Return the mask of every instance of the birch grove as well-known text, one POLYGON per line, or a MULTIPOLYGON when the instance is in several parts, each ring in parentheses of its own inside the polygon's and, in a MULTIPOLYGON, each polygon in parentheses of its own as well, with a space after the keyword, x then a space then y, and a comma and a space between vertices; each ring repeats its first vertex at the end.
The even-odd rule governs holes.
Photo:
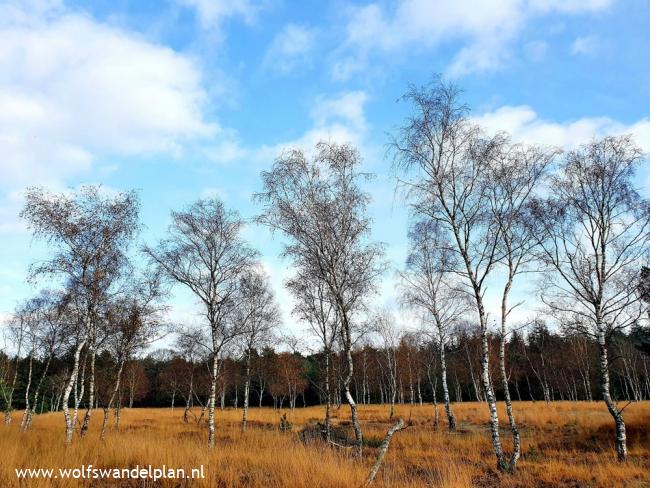
POLYGON ((402 100, 412 109, 389 142, 398 199, 409 211, 403 251, 393 255, 373 236, 373 204, 368 189, 376 183, 355 146, 331 141, 284 150, 262 174, 251 220, 215 198, 200 199, 171 214, 168 229, 152 245, 140 242, 140 202, 136 192, 113 192, 94 185, 59 193, 39 187, 27 188, 21 215, 35 240, 44 246, 44 258, 33 263, 28 272, 29 298, 16 304, 3 329, 5 345, 0 352, 0 391, 5 427, 31 437, 41 413, 59 412, 65 445, 95 430, 102 441, 118 430, 124 409, 152 406, 168 408, 181 424, 204 430, 209 450, 217 447, 217 410, 236 409, 241 438, 254 438, 255 408, 271 408, 284 419, 278 429, 289 437, 293 412, 308 405, 322 405, 323 421, 300 427, 303 441, 313 426, 320 446, 364 457, 364 445, 377 448, 366 486, 376 478, 392 437, 404 428, 439 429, 438 403, 443 405, 449 433, 464 434, 461 402, 474 401, 484 413, 499 477, 516 476, 527 434, 522 402, 586 401, 602 401, 611 417, 617 460, 628 460, 625 408, 650 398, 650 202, 635 185, 646 157, 630 135, 604 136, 573 148, 555 148, 514 141, 506 132, 484 128, 471 114, 456 86, 436 77, 428 86, 410 88, 402 100), (244 237, 251 231, 269 230, 279 241, 287 270, 279 291, 276 272, 244 237), (364 415, 378 404, 391 423, 383 439, 364 438, 364 415), (398 414, 425 404, 432 425, 413 425, 398 414), (175 290, 190 295, 199 316, 177 311, 175 290), (497 404, 503 400, 508 430, 501 429, 497 404), (393 271, 395 290, 385 291, 387 271, 393 271), (349 423, 335 412, 345 402, 349 408, 349 423), (280 301, 284 290, 291 302, 280 301))

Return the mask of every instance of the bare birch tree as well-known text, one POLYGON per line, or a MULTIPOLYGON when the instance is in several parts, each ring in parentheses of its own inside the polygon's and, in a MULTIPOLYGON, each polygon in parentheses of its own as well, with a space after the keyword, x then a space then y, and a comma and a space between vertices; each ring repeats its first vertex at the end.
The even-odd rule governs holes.
POLYGON ((321 142, 316 147, 315 155, 310 159, 299 149, 291 150, 278 157, 270 171, 262 173, 264 190, 255 197, 264 206, 258 222, 280 231, 289 239, 283 254, 292 259, 295 268, 305 275, 320 280, 326 285, 328 294, 335 306, 340 322, 340 332, 343 351, 347 361, 347 373, 343 380, 343 389, 350 408, 358 456, 362 451, 362 433, 355 403, 350 387, 354 372, 352 353, 355 329, 361 322, 355 322, 355 314, 362 309, 364 300, 374 289, 376 280, 383 270, 383 246, 369 242, 371 220, 365 215, 369 198, 360 186, 369 176, 359 171, 361 161, 358 152, 349 145, 340 145, 321 142))
POLYGON ((331 381, 332 374, 331 369, 332 354, 339 335, 339 323, 334 305, 328 294, 326 284, 321 280, 315 277, 302 274, 298 270, 295 275, 285 283, 297 302, 292 313, 296 316, 309 324, 313 332, 317 335, 323 350, 325 364, 324 373, 324 390, 326 410, 325 415, 325 442, 331 442, 331 408, 332 404, 331 381))
POLYGON ((402 181, 415 214, 433 220, 449 236, 450 249, 456 256, 459 264, 453 271, 463 279, 468 294, 474 299, 481 335, 481 380, 486 396, 489 411, 492 442, 499 470, 506 471, 508 467, 501 445, 496 400, 490 377, 488 323, 484 302, 487 280, 499 261, 499 227, 490 213, 489 180, 491 160, 500 152, 505 142, 503 135, 488 137, 468 118, 468 108, 459 102, 459 90, 454 86, 437 79, 431 85, 419 88, 413 86, 403 98, 414 105, 414 113, 405 123, 392 143, 396 166, 405 177, 402 181))
POLYGON ((242 422, 242 429, 245 430, 247 426, 252 372, 252 355, 256 349, 261 349, 269 340, 273 329, 278 326, 280 318, 280 312, 266 275, 263 271, 252 269, 241 276, 237 298, 236 315, 235 319, 242 330, 240 341, 245 363, 244 392, 242 422))
POLYGON ((390 407, 389 414, 389 419, 393 419, 395 412, 395 405, 397 394, 397 384, 398 368, 396 351, 399 343, 400 335, 396 328, 393 316, 392 318, 387 310, 382 310, 373 320, 376 331, 382 341, 382 346, 386 360, 388 387, 387 393, 390 407))
POLYGON ((27 334, 30 338, 32 346, 29 357, 30 362, 27 387, 25 393, 25 412, 21 425, 22 429, 26 431, 31 427, 33 418, 42 392, 42 388, 48 374, 52 360, 59 351, 62 345, 65 331, 65 314, 67 306, 66 297, 59 293, 48 290, 42 290, 39 295, 29 301, 27 307, 30 311, 27 334), (35 358, 40 360, 43 365, 40 377, 32 393, 30 389, 32 381, 32 363, 35 358))
POLYGON ((538 201, 535 214, 535 232, 540 236, 541 258, 549 270, 541 284, 543 301, 564 326, 588 335, 599 344, 599 375, 601 395, 615 423, 617 456, 621 462, 627 458, 626 432, 622 409, 618 408, 610 390, 608 347, 612 334, 639 321, 645 314, 638 287, 631 285, 639 282, 639 275, 642 265, 648 262, 650 247, 650 204, 634 189, 633 178, 643 155, 629 136, 619 136, 596 140, 568 153, 559 173, 552 180, 552 196, 544 201, 538 201))
MULTIPOLYGON (((104 413, 100 435, 100 439, 104 439, 109 412, 120 391, 125 365, 134 355, 138 350, 158 339, 164 333, 162 315, 164 308, 160 305, 159 301, 163 294, 159 274, 146 272, 139 276, 130 276, 129 281, 120 295, 115 298, 109 305, 105 318, 108 328, 108 336, 106 348, 116 360, 116 369, 114 373, 114 386, 108 399, 103 406, 104 413)), ((121 404, 118 402, 116 421, 119 425, 119 420, 121 404)))
POLYGON ((456 265, 454 255, 449 249, 449 245, 436 222, 431 220, 422 220, 415 223, 409 232, 410 250, 406 264, 406 270, 400 274, 402 282, 403 298, 404 303, 423 312, 426 321, 434 324, 436 331, 434 335, 438 345, 444 406, 450 432, 456 429, 456 422, 451 408, 447 374, 447 364, 445 356, 446 346, 450 338, 451 332, 458 323, 459 319, 468 311, 468 303, 466 295, 457 289, 458 284, 454 283, 455 277, 452 272, 456 265))
POLYGON ((513 438, 513 452, 509 462, 509 471, 515 471, 521 448, 519 433, 514 415, 509 386, 506 362, 506 345, 509 332, 507 322, 511 312, 522 303, 510 305, 509 300, 516 276, 529 271, 529 265, 535 261, 536 238, 527 222, 531 217, 529 205, 545 174, 557 154, 556 150, 518 144, 504 144, 503 148, 490 160, 491 164, 489 192, 490 206, 499 231, 499 239, 498 243, 502 264, 506 270, 504 284, 501 295, 499 346, 499 370, 510 428, 513 438))
POLYGON ((244 222, 237 212, 227 210, 219 199, 197 200, 186 210, 172 213, 172 222, 168 230, 168 236, 155 247, 145 247, 144 251, 150 258, 171 281, 185 286, 198 298, 204 307, 204 314, 210 330, 209 348, 211 355, 211 382, 208 409, 208 447, 215 447, 215 410, 220 358, 223 349, 243 332, 233 317, 234 303, 240 279, 254 264, 257 253, 246 244, 240 235, 244 222))

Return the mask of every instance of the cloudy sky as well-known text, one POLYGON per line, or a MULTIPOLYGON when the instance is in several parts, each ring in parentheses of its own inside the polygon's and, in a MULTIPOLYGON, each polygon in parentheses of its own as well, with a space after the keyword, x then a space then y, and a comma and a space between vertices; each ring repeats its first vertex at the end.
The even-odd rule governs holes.
MULTIPOLYGON (((143 240, 152 241, 164 234, 170 212, 202 196, 217 196, 248 218, 257 212, 250 195, 261 188, 259 175, 287 145, 310 147, 320 139, 355 143, 361 150, 367 169, 379 175, 371 187, 375 239, 388 243, 388 256, 395 268, 401 266, 405 257, 407 221, 402 202, 393 196, 394 183, 384 149, 389 134, 406 116, 406 107, 396 102, 409 83, 422 84, 439 72, 461 85, 475 116, 490 130, 507 129, 516 139, 570 147, 605 133, 633 133, 642 149, 650 151, 650 6, 646 0, 410 0, 387 2, 256 0, 106 0, 87 1, 27 0, 0 3, 0 317, 9 313, 17 301, 33 292, 24 281, 28 264, 43 256, 44 248, 33 241, 18 217, 26 185, 43 184, 61 190, 87 183, 101 183, 107 190, 138 189, 142 200, 143 240)), ((264 229, 248 227, 246 236, 259 248, 286 311, 291 307, 280 285, 287 274, 286 263, 278 259, 280 244, 264 229)), ((193 303, 181 294, 174 299, 176 320, 193 320, 193 303)), ((378 302, 389 304, 394 300, 393 278, 387 273, 378 302)), ((647 196, 650 192, 647 168, 637 184, 647 196)), ((288 329, 300 330, 285 313, 288 329)))

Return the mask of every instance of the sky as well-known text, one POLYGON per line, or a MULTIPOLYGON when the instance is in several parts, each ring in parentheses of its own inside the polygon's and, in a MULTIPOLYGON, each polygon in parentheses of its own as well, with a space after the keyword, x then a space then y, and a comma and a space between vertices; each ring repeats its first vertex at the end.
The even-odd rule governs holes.
MULTIPOLYGON (((474 118, 489 131, 506 130, 517 140, 569 149, 601 135, 631 133, 643 150, 650 153, 650 4, 645 0, 409 0, 391 1, 188 0, 0 1, 0 320, 8 316, 17 303, 37 291, 25 279, 29 264, 48 255, 43 243, 35 242, 19 216, 25 187, 42 184, 60 192, 86 184, 101 184, 107 192, 137 189, 142 202, 143 242, 153 243, 164 235, 171 210, 184 208, 199 197, 216 196, 247 219, 260 211, 250 196, 261 189, 260 172, 269 168, 284 147, 312 148, 320 140, 352 143, 360 149, 366 170, 378 176, 367 189, 372 197, 373 239, 385 243, 392 270, 385 274, 375 304, 394 308, 396 295, 394 270, 403 266, 407 250, 408 217, 404 202, 395 195, 395 181, 385 143, 408 114, 408 107, 397 101, 410 84, 422 85, 438 73, 461 86, 474 118)), ((282 241, 260 226, 248 225, 244 236, 259 250, 282 307, 284 329, 298 334, 305 328, 290 316, 291 300, 281 283, 291 274, 289 263, 279 258, 282 241)), ((198 321, 196 304, 180 290, 173 295, 171 317, 178 322, 198 321)), ((532 280, 524 276, 522 282, 526 303, 518 312, 520 321, 536 305, 532 280)), ((638 187, 645 196, 650 195, 650 172, 646 163, 638 176, 638 187)))

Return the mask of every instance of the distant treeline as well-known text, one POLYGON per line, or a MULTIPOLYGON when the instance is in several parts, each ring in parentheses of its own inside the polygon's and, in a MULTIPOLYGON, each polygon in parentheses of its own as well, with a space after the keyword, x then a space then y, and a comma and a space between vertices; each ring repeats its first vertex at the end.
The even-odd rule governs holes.
MULTIPOLYGON (((553 332, 542 322, 537 322, 527 333, 513 332, 507 346, 509 383, 515 400, 534 401, 583 400, 601 400, 597 381, 598 351, 595 343, 582 335, 553 332)), ((441 403, 442 388, 440 380, 439 353, 436 341, 422 341, 423 334, 407 333, 401 337, 394 351, 373 345, 356 348, 353 353, 355 368, 352 389, 360 404, 390 403, 389 353, 395 356, 397 384, 396 402, 400 404, 441 403)), ((116 405, 124 407, 201 407, 207 405, 210 383, 209 358, 191 362, 178 350, 160 349, 144 357, 127 361, 116 405)), ((287 408, 324 404, 324 355, 281 352, 268 347, 252 353, 251 405, 287 408)), ((650 332, 639 327, 629 334, 617 333, 612 339, 612 394, 616 400, 635 401, 650 399, 650 332)), ((479 360, 480 336, 469 328, 457 330, 447 347, 447 371, 452 402, 485 401, 485 395, 479 380, 479 360)), ((218 407, 243 407, 246 358, 225 357, 218 385, 218 407)), ((60 357, 53 358, 43 385, 41 402, 36 407, 37 413, 60 410, 62 397, 69 373, 70 356, 70 352, 60 357)), ((117 362, 106 350, 96 358, 96 405, 101 407, 112 393, 117 362)), ((345 402, 341 385, 346 360, 334 352, 331 358, 330 382, 333 386, 332 398, 337 406, 345 402)), ((17 362, 18 372, 14 405, 16 409, 25 409, 25 387, 28 381, 29 358, 22 357, 17 362)), ((6 389, 16 368, 16 360, 0 352, 1 388, 6 389)), ((36 359, 32 363, 32 376, 38 378, 43 373, 44 361, 36 359)), ((493 337, 491 350, 497 351, 497 338, 493 337)), ((503 392, 495 386, 496 396, 502 400, 503 392)))

